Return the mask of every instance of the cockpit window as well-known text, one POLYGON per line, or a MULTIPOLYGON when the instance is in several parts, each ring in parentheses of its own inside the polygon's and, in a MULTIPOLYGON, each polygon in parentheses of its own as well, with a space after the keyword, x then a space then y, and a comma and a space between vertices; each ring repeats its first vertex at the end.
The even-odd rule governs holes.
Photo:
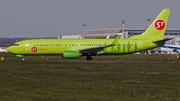
POLYGON ((13 44, 10 46, 19 46, 19 44, 13 44))

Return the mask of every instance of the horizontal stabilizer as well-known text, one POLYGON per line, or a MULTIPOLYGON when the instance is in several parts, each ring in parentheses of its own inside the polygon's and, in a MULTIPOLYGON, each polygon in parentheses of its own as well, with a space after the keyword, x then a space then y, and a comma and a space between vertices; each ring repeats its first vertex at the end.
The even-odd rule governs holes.
POLYGON ((159 42, 164 42, 168 41, 172 39, 175 39, 173 38, 163 38, 165 39, 161 40, 154 41, 154 43, 159 42))

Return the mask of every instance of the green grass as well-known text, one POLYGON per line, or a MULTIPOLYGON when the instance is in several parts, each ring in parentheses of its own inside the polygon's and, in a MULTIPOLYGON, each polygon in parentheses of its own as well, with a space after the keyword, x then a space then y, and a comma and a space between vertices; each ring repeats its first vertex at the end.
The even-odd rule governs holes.
POLYGON ((2 101, 180 101, 180 59, 174 59, 174 55, 139 55, 131 54, 133 55, 110 56, 99 56, 93 57, 93 61, 86 61, 84 57, 77 59, 63 59, 59 56, 47 56, 43 58, 40 56, 28 56, 25 61, 22 61, 21 58, 15 57, 14 55, 6 53, 0 53, 0 58, 1 56, 5 57, 5 61, 0 61, 0 97, 2 101))

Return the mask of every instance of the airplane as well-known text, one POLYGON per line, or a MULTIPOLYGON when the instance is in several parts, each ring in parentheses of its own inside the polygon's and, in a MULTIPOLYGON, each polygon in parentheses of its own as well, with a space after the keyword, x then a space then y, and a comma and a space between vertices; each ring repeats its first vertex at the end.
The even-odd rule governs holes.
POLYGON ((124 39, 120 39, 120 35, 119 35, 114 39, 33 39, 20 41, 13 44, 8 47, 7 50, 9 52, 16 55, 17 57, 21 57, 24 59, 25 56, 32 55, 60 55, 63 57, 61 58, 70 59, 77 59, 81 57, 82 56, 86 56, 86 60, 92 60, 92 56, 103 55, 121 55, 134 53, 155 48, 164 45, 166 41, 173 39, 171 38, 167 38, 163 39, 167 24, 170 13, 170 9, 166 8, 161 11, 161 12, 152 23, 146 30, 145 32, 139 35, 133 36, 129 38, 124 39))
POLYGON ((180 45, 162 45, 164 46, 160 46, 160 52, 164 52, 173 53, 171 52, 176 53, 180 53, 180 45))

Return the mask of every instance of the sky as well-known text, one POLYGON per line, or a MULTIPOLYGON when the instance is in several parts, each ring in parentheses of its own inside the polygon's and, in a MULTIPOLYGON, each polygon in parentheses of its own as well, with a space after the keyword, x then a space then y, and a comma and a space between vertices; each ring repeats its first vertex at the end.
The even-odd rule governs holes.
POLYGON ((171 13, 168 24, 167 29, 180 29, 180 14, 179 12, 180 8, 179 3, 180 5, 180 0, 0 0, 0 37, 56 37, 60 35, 69 35, 82 34, 84 29, 83 28, 83 24, 86 24, 86 30, 102 29, 113 28, 122 28, 122 24, 121 20, 126 20, 125 28, 142 28, 147 29, 147 18, 151 18, 151 23, 160 12, 164 8, 171 8, 171 13))

